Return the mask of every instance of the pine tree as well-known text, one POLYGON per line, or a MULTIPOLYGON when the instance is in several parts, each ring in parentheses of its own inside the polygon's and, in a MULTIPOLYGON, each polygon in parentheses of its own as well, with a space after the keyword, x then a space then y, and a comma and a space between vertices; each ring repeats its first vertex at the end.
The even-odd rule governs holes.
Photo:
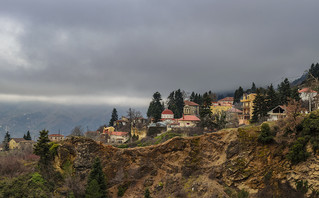
POLYGON ((161 118, 161 114, 164 109, 164 107, 162 103, 161 102, 161 94, 159 92, 155 92, 153 95, 153 97, 152 101, 151 101, 147 112, 147 116, 153 118, 155 122, 159 121, 161 118))
POLYGON ((251 122, 253 122, 253 123, 257 122, 262 118, 266 116, 268 111, 267 112, 267 108, 264 95, 263 96, 262 91, 259 87, 256 91, 256 96, 254 101, 253 102, 253 114, 251 122))
POLYGON ((114 122, 118 120, 118 116, 116 108, 113 108, 113 109, 110 121, 109 122, 109 126, 114 126, 114 122))
POLYGON ((242 87, 241 86, 235 91, 234 96, 234 104, 239 103, 240 103, 240 100, 243 95, 244 92, 242 87))
POLYGON ((190 96, 190 101, 195 102, 194 99, 195 101, 195 95, 194 91, 193 91, 190 96))
POLYGON ((9 143, 11 139, 10 135, 11 134, 7 131, 5 135, 3 143, 4 147, 4 151, 8 151, 9 149, 9 143))
POLYGON ((50 141, 48 137, 48 135, 49 131, 45 130, 40 131, 40 136, 37 142, 38 143, 34 145, 34 151, 33 151, 36 155, 40 156, 39 164, 40 168, 45 168, 50 162, 52 158, 50 153, 49 151, 50 147, 49 143, 50 141))
POLYGON ((302 100, 301 99, 298 91, 298 87, 293 87, 291 90, 291 96, 290 96, 293 100, 298 101, 302 100))
POLYGON ((31 136, 29 131, 27 131, 27 134, 24 139, 28 140, 32 140, 31 136))
POLYGON ((23 139, 27 140, 27 138, 25 134, 23 135, 23 139))
POLYGON ((285 79, 279 86, 278 84, 279 98, 279 104, 286 105, 288 104, 288 99, 291 95, 291 89, 289 80, 286 77, 285 79))
POLYGON ((106 181, 105 176, 102 169, 101 163, 99 158, 96 158, 89 176, 88 178, 86 192, 85 191, 86 197, 102 198, 106 198, 106 181))
POLYGON ((251 89, 251 93, 256 93, 256 86, 254 82, 253 81, 251 89))
POLYGON ((167 101, 168 109, 172 110, 175 118, 181 118, 183 114, 184 103, 184 99, 182 91, 179 88, 178 90, 171 92, 168 97, 167 101))
POLYGON ((274 89, 272 84, 269 86, 268 87, 266 91, 266 96, 265 98, 267 107, 267 111, 269 111, 276 107, 278 104, 279 106, 279 101, 278 96, 275 90, 274 89))

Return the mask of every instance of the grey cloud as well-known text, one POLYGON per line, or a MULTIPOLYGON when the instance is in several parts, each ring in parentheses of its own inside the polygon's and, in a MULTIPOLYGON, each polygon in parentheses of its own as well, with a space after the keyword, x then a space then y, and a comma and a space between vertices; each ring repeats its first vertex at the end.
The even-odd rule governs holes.
POLYGON ((314 62, 318 61, 319 43, 317 36, 319 32, 317 7, 319 2, 315 1, 302 2, 296 1, 238 1, 193 1, 189 0, 171 1, 101 1, 97 0, 87 1, 41 1, 32 0, 28 1, 3 1, 0 5, 0 17, 10 18, 22 24, 25 32, 16 38, 21 48, 21 54, 34 68, 3 69, 8 63, 0 61, 0 92, 6 94, 37 95, 41 96, 86 95, 100 96, 107 94, 111 96, 125 95, 132 97, 150 97, 156 91, 166 94, 170 91, 179 88, 189 91, 198 91, 211 90, 215 91, 232 90, 240 86, 250 87, 252 81, 259 85, 275 84, 284 77, 298 76, 314 62))

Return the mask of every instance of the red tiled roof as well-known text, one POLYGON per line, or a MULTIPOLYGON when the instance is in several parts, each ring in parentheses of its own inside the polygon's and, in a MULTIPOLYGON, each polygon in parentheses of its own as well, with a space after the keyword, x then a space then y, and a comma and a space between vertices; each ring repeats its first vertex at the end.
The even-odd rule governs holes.
POLYGON ((47 136, 51 137, 64 137, 64 135, 58 134, 51 134, 47 136))
POLYGON ((241 113, 244 112, 240 110, 235 108, 231 108, 227 111, 233 113, 241 113))
POLYGON ((200 105, 196 103, 191 101, 185 100, 184 103, 185 105, 194 106, 198 106, 200 105))
POLYGON ((226 102, 234 101, 234 97, 228 97, 224 98, 219 100, 219 101, 226 102))
POLYGON ((128 134, 128 132, 111 132, 110 135, 121 136, 129 135, 128 134))
POLYGON ((166 109, 161 113, 164 114, 174 114, 171 110, 167 109, 166 109))
POLYGON ((312 90, 309 88, 304 88, 298 91, 300 93, 317 93, 317 92, 312 90))
POLYGON ((200 121, 200 120, 197 116, 193 115, 183 115, 183 117, 177 120, 182 121, 200 121))

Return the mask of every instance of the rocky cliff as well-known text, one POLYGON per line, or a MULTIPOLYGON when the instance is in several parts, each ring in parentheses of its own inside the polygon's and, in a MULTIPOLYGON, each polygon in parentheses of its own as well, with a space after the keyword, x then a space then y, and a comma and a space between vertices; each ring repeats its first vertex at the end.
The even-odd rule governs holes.
POLYGON ((60 146, 55 162, 55 167, 61 171, 65 171, 66 164, 71 164, 75 175, 80 176, 83 186, 96 156, 100 158, 107 178, 108 192, 111 197, 117 197, 118 189, 125 189, 124 197, 143 197, 145 189, 149 189, 152 197, 233 197, 242 189, 248 191, 251 197, 303 197, 295 189, 295 179, 307 179, 314 187, 318 187, 319 167, 319 160, 314 156, 306 162, 294 167, 287 161, 285 156, 288 151, 288 145, 275 143, 268 145, 262 145, 257 142, 259 127, 246 129, 230 129, 195 137, 182 138, 176 137, 160 145, 138 148, 122 149, 100 144, 90 139, 74 138, 67 140, 60 146))

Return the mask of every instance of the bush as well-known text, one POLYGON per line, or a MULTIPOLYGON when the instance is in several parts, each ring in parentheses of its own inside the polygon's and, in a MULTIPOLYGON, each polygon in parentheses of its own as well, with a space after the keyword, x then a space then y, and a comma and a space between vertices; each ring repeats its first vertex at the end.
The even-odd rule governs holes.
POLYGON ((271 132, 269 124, 265 123, 264 122, 261 126, 261 132, 258 138, 259 141, 264 144, 267 144, 272 142, 274 137, 271 132))
POLYGON ((294 143, 291 147, 289 153, 288 152, 287 157, 291 162, 293 164, 298 164, 299 162, 306 161, 307 159, 310 155, 311 154, 306 151, 306 145, 308 141, 307 140, 305 137, 299 137, 294 143))
POLYGON ((238 198, 248 198, 249 196, 249 192, 245 191, 247 190, 242 189, 242 190, 238 192, 237 197, 238 198))
POLYGON ((127 184, 125 185, 119 185, 118 188, 118 194, 116 194, 120 197, 121 197, 126 193, 124 192, 128 189, 128 185, 127 184))

